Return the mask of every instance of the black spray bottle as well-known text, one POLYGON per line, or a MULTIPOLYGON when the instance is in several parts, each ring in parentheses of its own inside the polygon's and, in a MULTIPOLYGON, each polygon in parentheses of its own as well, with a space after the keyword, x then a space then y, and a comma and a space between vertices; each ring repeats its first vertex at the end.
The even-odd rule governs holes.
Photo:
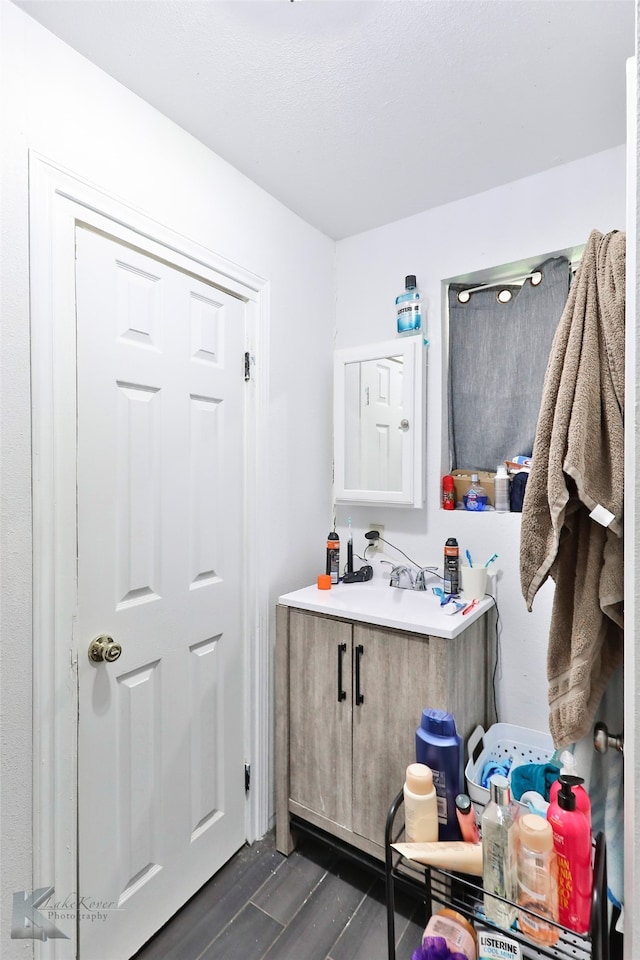
POLYGON ((335 521, 333 531, 329 533, 327 538, 326 561, 326 573, 330 575, 332 585, 338 584, 339 580, 340 544, 339 537, 335 529, 335 521))
POLYGON ((459 592, 459 548, 457 538, 448 538, 445 544, 444 551, 444 594, 457 595, 459 592))

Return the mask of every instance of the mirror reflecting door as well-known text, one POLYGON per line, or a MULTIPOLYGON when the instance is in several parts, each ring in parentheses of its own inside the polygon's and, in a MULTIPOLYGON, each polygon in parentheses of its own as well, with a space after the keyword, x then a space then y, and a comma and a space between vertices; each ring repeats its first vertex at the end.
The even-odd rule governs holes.
POLYGON ((344 365, 346 403, 345 414, 351 421, 347 428, 345 448, 345 480, 347 488, 389 491, 402 490, 402 424, 405 419, 403 404, 403 357, 399 355, 349 363, 344 365))
POLYGON ((335 370, 335 469, 336 499, 351 502, 376 502, 418 506, 422 505, 422 413, 423 403, 422 338, 411 338, 337 352, 335 370))

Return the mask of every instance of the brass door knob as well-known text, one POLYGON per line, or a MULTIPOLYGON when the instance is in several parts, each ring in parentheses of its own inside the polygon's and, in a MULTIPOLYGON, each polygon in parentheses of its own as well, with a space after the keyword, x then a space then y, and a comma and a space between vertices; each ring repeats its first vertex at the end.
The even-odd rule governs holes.
POLYGON ((107 662, 113 662, 119 658, 122 651, 122 647, 110 637, 105 635, 101 635, 93 640, 89 646, 88 653, 90 661, 94 663, 107 662))

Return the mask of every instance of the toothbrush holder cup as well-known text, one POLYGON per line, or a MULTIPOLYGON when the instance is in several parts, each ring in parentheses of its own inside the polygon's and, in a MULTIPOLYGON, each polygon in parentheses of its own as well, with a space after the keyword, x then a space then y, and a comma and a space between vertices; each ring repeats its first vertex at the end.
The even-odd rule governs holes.
POLYGON ((489 572, 482 564, 473 564, 473 566, 463 565, 460 566, 462 593, 463 599, 467 601, 478 600, 482 600, 487 591, 489 580, 489 572))

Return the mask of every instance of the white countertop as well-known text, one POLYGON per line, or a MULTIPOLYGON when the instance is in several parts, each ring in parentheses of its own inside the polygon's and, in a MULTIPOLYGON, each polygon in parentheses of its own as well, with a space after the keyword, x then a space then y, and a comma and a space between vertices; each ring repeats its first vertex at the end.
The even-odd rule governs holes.
POLYGON ((494 601, 487 596, 465 615, 461 611, 453 615, 444 614, 438 597, 433 594, 430 584, 426 592, 390 587, 387 579, 375 578, 367 582, 335 585, 329 590, 320 590, 315 584, 278 597, 280 604, 305 610, 405 631, 453 639, 490 609, 494 601))

